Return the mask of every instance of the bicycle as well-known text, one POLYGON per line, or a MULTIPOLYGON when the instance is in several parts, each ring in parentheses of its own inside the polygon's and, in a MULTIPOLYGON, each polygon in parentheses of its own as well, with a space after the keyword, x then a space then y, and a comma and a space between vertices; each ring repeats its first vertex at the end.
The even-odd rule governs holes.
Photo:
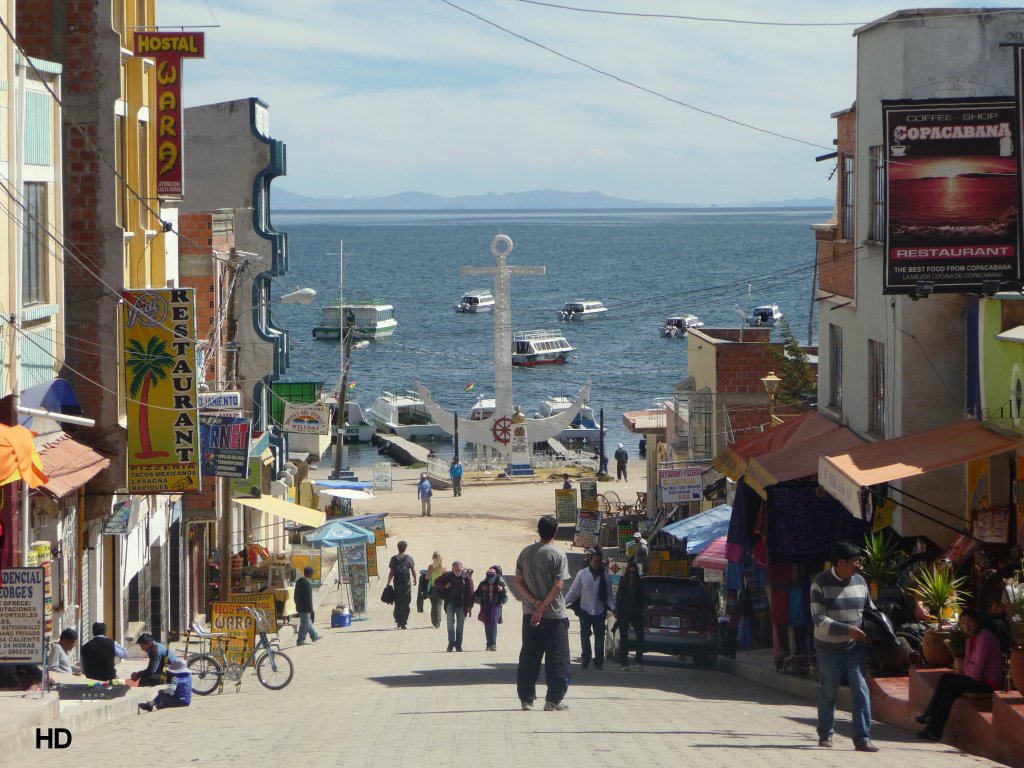
POLYGON ((198 695, 209 695, 216 690, 222 692, 225 677, 235 682, 237 692, 240 688, 243 674, 250 665, 254 667, 257 678, 262 685, 271 690, 281 690, 292 681, 293 667, 291 660, 279 650, 275 650, 274 645, 267 637, 269 626, 262 612, 249 607, 244 607, 256 622, 258 641, 243 663, 230 661, 227 652, 229 635, 225 633, 206 632, 197 626, 197 633, 201 639, 210 641, 210 652, 191 655, 186 663, 193 677, 192 690, 198 695))

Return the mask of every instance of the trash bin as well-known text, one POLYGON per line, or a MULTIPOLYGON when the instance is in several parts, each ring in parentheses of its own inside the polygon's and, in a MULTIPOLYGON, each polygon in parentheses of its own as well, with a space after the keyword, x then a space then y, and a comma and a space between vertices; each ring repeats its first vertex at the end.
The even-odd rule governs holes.
POLYGON ((347 609, 336 609, 332 610, 331 623, 331 628, 343 628, 351 626, 352 619, 352 615, 347 609))

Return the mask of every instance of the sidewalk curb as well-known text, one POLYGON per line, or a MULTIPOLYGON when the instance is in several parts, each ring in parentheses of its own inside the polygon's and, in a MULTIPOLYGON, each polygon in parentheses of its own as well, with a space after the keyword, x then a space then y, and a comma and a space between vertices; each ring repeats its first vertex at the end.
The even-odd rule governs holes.
MULTIPOLYGON (((718 671, 736 676, 791 696, 816 703, 818 699, 819 683, 816 681, 784 674, 768 668, 746 661, 742 657, 735 659, 719 655, 717 663, 718 671)), ((837 698, 837 709, 847 712, 852 711, 852 699, 848 688, 840 687, 837 698)))

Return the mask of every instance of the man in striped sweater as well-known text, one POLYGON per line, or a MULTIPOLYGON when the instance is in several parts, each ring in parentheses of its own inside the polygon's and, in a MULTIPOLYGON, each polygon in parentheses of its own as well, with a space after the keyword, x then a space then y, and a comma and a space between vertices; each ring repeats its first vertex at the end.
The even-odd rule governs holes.
POLYGON ((833 744, 836 699, 840 683, 845 670, 853 702, 853 740, 856 751, 875 752, 880 750, 871 742, 871 714, 870 697, 866 677, 866 666, 869 650, 869 640, 862 628, 864 608, 871 604, 867 582, 858 572, 861 562, 861 549, 849 542, 836 542, 832 552, 833 567, 819 574, 812 583, 810 594, 811 613, 814 624, 814 641, 820 673, 817 733, 819 737, 819 746, 831 748, 833 744))

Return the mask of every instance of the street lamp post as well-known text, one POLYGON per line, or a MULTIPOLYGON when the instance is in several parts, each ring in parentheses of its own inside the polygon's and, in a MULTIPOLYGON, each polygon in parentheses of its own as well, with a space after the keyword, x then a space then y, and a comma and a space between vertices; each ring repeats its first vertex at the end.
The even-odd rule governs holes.
POLYGON ((769 414, 770 426, 775 426, 775 420, 774 409, 775 397, 782 380, 772 370, 765 376, 761 380, 769 397, 769 414))

